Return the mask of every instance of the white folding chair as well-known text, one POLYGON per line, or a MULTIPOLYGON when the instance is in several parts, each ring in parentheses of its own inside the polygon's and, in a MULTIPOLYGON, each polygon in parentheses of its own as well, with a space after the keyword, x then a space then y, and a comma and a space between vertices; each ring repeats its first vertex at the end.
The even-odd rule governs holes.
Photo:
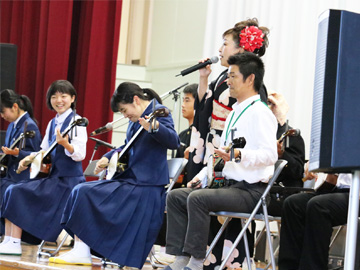
POLYGON ((97 164, 98 160, 92 160, 87 167, 84 172, 84 176, 87 177, 96 177, 100 178, 97 180, 102 180, 104 177, 106 172, 105 170, 100 172, 101 173, 95 174, 94 171, 96 166, 96 162, 97 164))
POLYGON ((188 160, 184 158, 174 158, 167 160, 169 171, 169 175, 170 183, 167 189, 167 193, 171 191, 185 167, 188 162, 188 160))
MULTIPOLYGON (((174 158, 167 160, 169 171, 169 175, 170 183, 168 187, 166 193, 170 192, 174 186, 180 175, 184 169, 188 161, 187 159, 183 158, 174 158)), ((152 266, 154 269, 158 268, 162 268, 166 266, 166 265, 160 262, 156 257, 154 247, 153 247, 149 255, 150 262, 152 266)))
POLYGON ((259 201, 252 212, 250 213, 229 212, 225 211, 214 212, 210 212, 210 215, 227 217, 226 219, 207 251, 205 261, 215 246, 226 227, 232 218, 238 218, 242 219, 242 229, 238 235, 226 257, 223 261, 219 269, 224 269, 226 263, 229 259, 234 250, 237 246, 242 238, 244 237, 244 242, 247 261, 248 269, 250 269, 251 262, 250 261, 250 256, 247 238, 246 231, 250 224, 252 220, 261 220, 265 222, 267 240, 270 251, 272 269, 275 270, 275 262, 273 249, 271 241, 271 235, 269 223, 270 220, 275 220, 275 218, 268 215, 266 202, 266 198, 273 184, 287 163, 287 160, 278 160, 275 165, 275 171, 259 201), (258 213, 261 206, 262 208, 262 213, 258 213), (247 220, 245 224, 244 220, 247 220))

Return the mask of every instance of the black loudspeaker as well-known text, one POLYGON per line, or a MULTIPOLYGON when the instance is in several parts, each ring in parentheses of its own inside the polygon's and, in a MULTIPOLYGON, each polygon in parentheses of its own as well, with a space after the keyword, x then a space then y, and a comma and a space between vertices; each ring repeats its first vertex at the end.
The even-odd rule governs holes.
POLYGON ((17 46, 14 44, 10 44, 0 43, 0 51, 1 61, 0 68, 1 72, 0 83, 0 90, 6 89, 10 89, 15 90, 16 71, 17 55, 17 46))
POLYGON ((360 33, 360 14, 338 10, 327 10, 319 18, 314 89, 313 100, 311 135, 309 165, 309 170, 338 173, 343 172, 349 173, 360 168, 360 33))

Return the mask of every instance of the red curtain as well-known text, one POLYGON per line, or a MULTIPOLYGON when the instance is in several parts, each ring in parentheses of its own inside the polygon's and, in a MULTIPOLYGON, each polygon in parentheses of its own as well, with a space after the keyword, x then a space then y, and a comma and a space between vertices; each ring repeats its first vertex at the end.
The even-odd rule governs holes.
MULTIPOLYGON (((45 99, 48 86, 55 80, 66 79, 73 83, 78 92, 77 113, 89 119, 88 133, 112 120, 112 115, 109 104, 111 96, 115 88, 116 62, 117 58, 122 1, 103 0, 73 1, 28 1, 1 1, 1 43, 15 43, 18 47, 16 80, 16 91, 29 97, 33 103, 35 115, 39 123, 40 130, 44 134, 48 121, 56 115, 47 108, 45 99)), ((96 142, 89 140, 87 149, 87 159, 82 163, 86 166, 96 142)), ((111 141, 110 133, 97 137, 102 140, 111 141)), ((96 155, 96 159, 108 150, 100 147, 96 155)))

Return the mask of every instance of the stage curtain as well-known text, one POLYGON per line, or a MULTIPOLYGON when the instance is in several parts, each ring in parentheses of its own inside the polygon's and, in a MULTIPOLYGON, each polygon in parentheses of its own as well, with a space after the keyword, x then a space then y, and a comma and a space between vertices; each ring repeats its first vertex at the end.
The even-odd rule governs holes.
MULTIPOLYGON (((119 37, 122 1, 101 0, 103 1, 90 0, 88 1, 1 1, 1 42, 14 44, 18 45, 16 84, 16 91, 29 97, 33 103, 35 115, 39 123, 40 131, 44 134, 48 122, 55 114, 46 107, 46 92, 49 85, 55 80, 66 79, 73 83, 78 92, 77 113, 89 119, 88 133, 112 120, 112 113, 109 105, 111 96, 115 88, 116 65, 119 37)), ((89 140, 87 150, 87 158, 83 163, 85 168, 91 156, 95 142, 89 140)), ((110 142, 112 133, 108 133, 97 138, 110 142)), ((108 150, 100 147, 95 157, 97 158, 108 150)), ((3 121, 1 129, 6 128, 3 121)))

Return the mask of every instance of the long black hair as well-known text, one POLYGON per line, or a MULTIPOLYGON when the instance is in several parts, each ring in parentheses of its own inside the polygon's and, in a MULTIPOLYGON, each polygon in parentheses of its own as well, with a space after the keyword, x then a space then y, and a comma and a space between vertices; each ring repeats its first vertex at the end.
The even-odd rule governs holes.
POLYGON ((32 119, 36 122, 37 122, 34 116, 32 104, 30 100, 27 96, 18 94, 13 90, 9 89, 5 89, 1 91, 1 95, 0 110, 2 113, 4 108, 12 108, 15 103, 17 104, 20 109, 27 112, 32 119))
POLYGON ((133 100, 134 96, 138 96, 140 99, 149 101, 155 98, 158 102, 162 104, 162 101, 158 94, 153 90, 149 88, 142 88, 137 85, 137 84, 130 82, 123 82, 118 86, 111 99, 111 108, 113 112, 117 112, 119 111, 118 106, 119 103, 125 104, 129 104, 133 103, 133 100))

